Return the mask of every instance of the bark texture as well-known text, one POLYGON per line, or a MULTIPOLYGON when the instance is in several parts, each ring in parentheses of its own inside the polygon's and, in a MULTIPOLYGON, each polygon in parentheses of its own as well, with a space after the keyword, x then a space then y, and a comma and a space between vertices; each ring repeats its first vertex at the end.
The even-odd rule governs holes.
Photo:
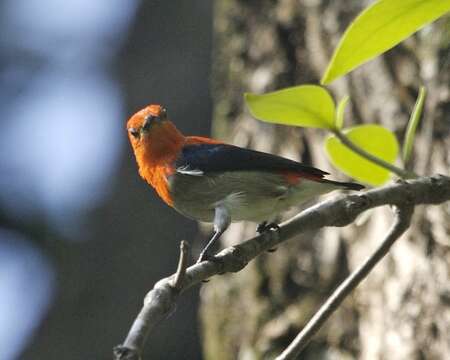
MULTIPOLYGON (((318 82, 339 39, 349 22, 369 2, 312 0, 304 1, 245 1, 232 0, 216 2, 215 17, 215 42, 213 80, 214 102, 214 136, 236 144, 284 155, 333 172, 322 151, 324 132, 270 125, 252 119, 245 109, 242 96, 243 92, 265 92, 293 85, 318 82)), ((319 232, 308 232, 280 246, 276 252, 261 256, 240 273, 215 278, 201 288, 201 312, 204 340, 204 350, 206 359, 271 359, 285 348, 326 297, 348 273, 360 263, 383 237, 391 220, 391 212, 381 209, 371 212, 359 225, 342 229, 328 228, 319 232)), ((411 229, 394 247, 389 255, 322 329, 302 355, 302 359, 440 359, 450 356, 450 206, 446 204, 438 207, 416 209, 411 229)), ((417 138, 412 165, 418 174, 448 173, 450 158, 450 56, 449 22, 448 17, 433 24, 387 53, 332 84, 331 88, 337 99, 349 94, 352 100, 345 125, 368 122, 382 124, 394 130, 401 139, 419 87, 424 84, 428 91, 425 113, 417 138)), ((227 246, 254 234, 255 224, 234 224, 222 240, 227 246)))

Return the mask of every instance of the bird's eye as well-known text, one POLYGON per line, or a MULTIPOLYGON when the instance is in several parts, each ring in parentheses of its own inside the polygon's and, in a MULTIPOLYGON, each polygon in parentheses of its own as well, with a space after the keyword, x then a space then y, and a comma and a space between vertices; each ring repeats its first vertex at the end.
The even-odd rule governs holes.
POLYGON ((140 133, 139 132, 137 129, 133 128, 129 128, 129 130, 128 130, 131 135, 135 138, 137 138, 135 139, 139 138, 140 133))
POLYGON ((158 116, 150 115, 148 116, 147 116, 144 122, 143 127, 142 127, 144 131, 145 131, 149 130, 153 122, 159 120, 159 118, 158 116))

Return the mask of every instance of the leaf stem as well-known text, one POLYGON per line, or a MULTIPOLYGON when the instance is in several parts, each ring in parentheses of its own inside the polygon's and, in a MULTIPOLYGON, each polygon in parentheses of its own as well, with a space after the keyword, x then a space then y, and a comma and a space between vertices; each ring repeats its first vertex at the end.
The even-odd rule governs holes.
POLYGON ((418 178, 418 175, 413 172, 407 171, 387 162, 380 158, 371 154, 358 146, 351 141, 344 133, 337 129, 333 129, 332 131, 335 136, 341 141, 341 143, 357 154, 366 159, 386 169, 404 179, 418 178))
POLYGON ((426 88, 423 86, 421 86, 419 92, 415 105, 410 117, 407 128, 404 140, 403 149, 403 161, 405 165, 405 168, 409 168, 411 155, 417 126, 420 121, 424 105, 426 93, 426 88))

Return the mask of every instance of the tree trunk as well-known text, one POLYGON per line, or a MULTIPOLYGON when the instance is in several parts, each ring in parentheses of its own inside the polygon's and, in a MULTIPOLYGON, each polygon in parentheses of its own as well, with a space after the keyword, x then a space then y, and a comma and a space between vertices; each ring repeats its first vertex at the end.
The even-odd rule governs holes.
MULTIPOLYGON (((340 37, 351 20, 369 2, 312 0, 304 1, 229 1, 216 2, 215 17, 215 44, 213 78, 214 102, 214 136, 239 145, 279 154, 308 163, 333 173, 334 178, 341 177, 326 161, 322 148, 324 131, 271 125, 254 120, 244 108, 243 92, 260 93, 295 85, 318 82, 340 37)), ((305 233, 279 247, 277 251, 259 257, 240 273, 223 275, 204 285, 201 292, 201 314, 204 338, 203 345, 206 359, 271 359, 285 348, 339 282, 365 258, 381 240, 392 219, 390 209, 379 209, 370 213, 361 225, 344 228, 328 228, 316 233, 305 233)), ((302 359, 442 359, 450 357, 450 224, 450 206, 446 205, 416 209, 412 227, 358 289, 329 320, 302 355, 302 359)), ((416 141, 413 167, 419 174, 448 173, 450 158, 450 111, 449 22, 448 17, 428 27, 392 50, 332 84, 331 89, 337 99, 350 94, 351 105, 346 118, 346 125, 361 123, 379 123, 395 131, 401 141, 420 85, 424 84, 428 91, 425 113, 416 141)), ((232 226, 223 239, 224 246, 235 243, 254 235, 255 224, 240 223, 232 226)))

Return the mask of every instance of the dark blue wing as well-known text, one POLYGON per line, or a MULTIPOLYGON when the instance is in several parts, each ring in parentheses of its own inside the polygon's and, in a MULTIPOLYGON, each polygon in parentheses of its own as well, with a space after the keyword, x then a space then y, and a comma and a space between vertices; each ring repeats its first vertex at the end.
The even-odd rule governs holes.
POLYGON ((197 144, 193 145, 185 145, 175 163, 175 168, 190 172, 200 171, 204 173, 231 171, 240 171, 244 170, 251 171, 289 171, 307 174, 314 176, 322 177, 328 173, 313 167, 308 166, 279 156, 226 144, 197 144))

